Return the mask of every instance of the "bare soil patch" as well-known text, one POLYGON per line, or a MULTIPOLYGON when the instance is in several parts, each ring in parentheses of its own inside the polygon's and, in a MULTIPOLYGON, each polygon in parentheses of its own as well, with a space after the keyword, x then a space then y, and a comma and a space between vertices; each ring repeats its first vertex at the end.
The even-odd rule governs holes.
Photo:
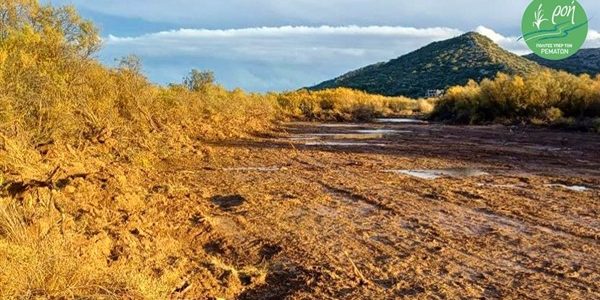
MULTIPOLYGON (((287 124, 278 137, 212 144, 219 156, 218 165, 207 168, 203 162, 187 163, 186 170, 194 171, 194 179, 212 188, 207 196, 222 209, 204 211, 221 237, 216 243, 226 244, 222 259, 236 266, 260 266, 267 273, 264 282, 251 288, 240 288, 239 299, 353 299, 444 298, 592 299, 600 297, 600 224, 598 215, 600 211, 600 139, 599 135, 531 128, 518 129, 499 126, 460 127, 421 123, 380 121, 376 124, 357 124, 341 126, 300 123, 287 124), (387 170, 445 170, 441 176, 426 179, 387 170), (282 167, 274 172, 226 172, 222 168, 237 168, 242 165, 282 167), (307 143, 297 136, 316 136, 321 143, 307 143), (346 142, 342 148, 334 142, 346 142), (369 136, 356 137, 362 132, 369 136)), ((202 197, 195 202, 181 202, 181 208, 206 205, 202 197)))

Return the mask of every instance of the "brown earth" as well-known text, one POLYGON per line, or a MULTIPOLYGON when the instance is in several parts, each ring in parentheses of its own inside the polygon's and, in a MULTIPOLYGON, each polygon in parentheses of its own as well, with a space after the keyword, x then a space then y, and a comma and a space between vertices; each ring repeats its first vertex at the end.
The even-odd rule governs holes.
POLYGON ((335 124, 285 123, 269 135, 226 142, 194 140, 179 156, 164 159, 147 170, 133 168, 130 163, 98 163, 97 172, 78 171, 77 165, 56 169, 47 181, 4 183, 3 192, 25 207, 24 222, 39 239, 60 250, 41 251, 37 257, 48 262, 47 278, 78 278, 64 270, 78 270, 77 264, 119 271, 131 280, 115 277, 114 282, 129 282, 148 294, 138 294, 125 286, 107 286, 115 298, 186 299, 386 299, 405 298, 428 299, 600 299, 600 135, 547 129, 495 126, 454 126, 414 123, 335 124), (437 179, 422 179, 404 171, 418 171, 436 170, 437 179), (135 278, 139 272, 152 280, 135 278), (59 262, 72 262, 67 269, 59 262), (54 254, 69 250, 57 259, 54 254))
POLYGON ((206 282, 205 273, 193 268, 173 298, 311 299, 473 298, 546 299, 600 299, 600 135, 593 134, 498 126, 461 127, 432 124, 373 124, 332 126, 304 123, 288 124, 272 136, 212 145, 210 155, 200 161, 194 157, 174 159, 165 163, 164 174, 172 183, 188 182, 187 187, 162 208, 169 223, 187 230, 175 238, 188 246, 188 260, 213 258, 232 269, 211 285, 206 282), (426 180, 385 170, 444 169, 458 171, 458 176, 426 180), (360 135, 355 130, 383 128, 399 131, 360 135), (334 145, 325 141, 343 142, 355 141, 356 145, 334 145), (571 186, 586 187, 583 191, 570 190, 571 186), (347 134, 313 136, 319 134, 347 134))

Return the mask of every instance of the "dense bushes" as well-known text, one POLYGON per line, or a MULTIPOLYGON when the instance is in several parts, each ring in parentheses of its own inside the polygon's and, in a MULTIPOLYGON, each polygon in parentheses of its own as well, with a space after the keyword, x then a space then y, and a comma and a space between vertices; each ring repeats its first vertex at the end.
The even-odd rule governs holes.
MULTIPOLYGON (((99 48, 100 38, 92 24, 80 18, 72 8, 57 8, 41 5, 33 0, 0 1, 0 265, 0 298, 167 298, 180 275, 156 277, 147 261, 133 258, 120 264, 108 264, 107 256, 118 240, 106 235, 106 226, 115 220, 119 206, 133 205, 132 201, 117 201, 122 198, 143 197, 139 189, 144 177, 160 161, 183 151, 200 151, 192 141, 197 138, 223 138, 242 135, 268 128, 278 113, 275 97, 226 90, 206 80, 191 90, 181 86, 162 87, 153 85, 141 74, 139 61, 133 57, 124 58, 118 68, 108 69, 90 57, 99 48), (99 182, 80 180, 78 184, 84 191, 72 195, 58 188, 59 183, 86 174, 98 174, 108 181, 104 188, 99 182), (95 218, 77 223, 74 216, 84 207, 95 210, 95 218), (111 184, 120 175, 121 180, 111 184)), ((154 247, 144 255, 165 256, 165 247, 154 247)), ((156 232, 155 240, 167 239, 169 234, 156 232)))
MULTIPOLYGON (((41 145, 57 147, 68 146, 79 149, 102 145, 121 155, 126 148, 129 153, 136 150, 158 150, 179 140, 201 135, 208 137, 221 137, 241 135, 268 127, 276 114, 275 98, 250 94, 239 91, 227 91, 211 82, 202 85, 201 90, 189 90, 179 86, 163 87, 152 85, 140 72, 139 62, 133 57, 125 58, 119 67, 114 69, 106 68, 90 57, 98 47, 100 40, 95 29, 90 23, 79 18, 73 9, 39 5, 36 1, 0 1, 0 154, 0 168, 15 164, 16 156, 25 156, 27 152, 35 153, 41 145)), ((43 176, 44 169, 41 174, 29 174, 29 176, 43 176)), ((38 165, 27 160, 29 166, 38 165)))
POLYGON ((141 73, 141 62, 134 56, 123 58, 117 68, 106 68, 91 57, 101 42, 92 24, 80 18, 72 8, 57 8, 41 5, 35 0, 0 0, 0 266, 0 298, 142 298, 165 299, 179 283, 186 271, 164 266, 168 271, 157 277, 153 263, 168 261, 164 258, 181 252, 168 229, 152 223, 137 224, 154 232, 143 253, 133 249, 130 257, 115 263, 108 263, 112 249, 126 245, 139 248, 136 241, 122 241, 130 234, 127 228, 112 223, 140 207, 153 216, 160 216, 160 211, 144 203, 149 196, 161 199, 161 195, 149 195, 143 185, 154 184, 144 181, 160 163, 180 154, 194 155, 200 159, 210 157, 211 148, 200 141, 207 139, 220 139, 245 135, 266 130, 278 119, 291 118, 310 120, 363 120, 388 114, 410 113, 432 107, 429 102, 369 95, 344 89, 311 93, 302 91, 279 94, 252 94, 237 90, 229 91, 213 83, 213 73, 192 71, 182 84, 173 84, 166 87, 153 85, 141 73))
POLYGON ((587 75, 576 76, 563 72, 545 71, 524 76, 511 76, 499 73, 494 80, 484 80, 479 84, 472 81, 468 85, 450 88, 446 94, 440 101, 432 115, 434 119, 466 124, 476 124, 497 122, 502 123, 525 123, 570 126, 582 126, 599 130, 597 126, 600 115, 600 77, 591 78, 587 75))
POLYGON ((373 118, 386 116, 401 115, 426 114, 430 112, 433 108, 433 100, 428 100, 422 99, 417 101, 403 97, 388 97, 368 94, 364 92, 342 88, 333 89, 318 91, 310 91, 304 90, 293 92, 278 94, 277 99, 279 105, 287 116, 308 120, 329 121, 367 121, 373 118))

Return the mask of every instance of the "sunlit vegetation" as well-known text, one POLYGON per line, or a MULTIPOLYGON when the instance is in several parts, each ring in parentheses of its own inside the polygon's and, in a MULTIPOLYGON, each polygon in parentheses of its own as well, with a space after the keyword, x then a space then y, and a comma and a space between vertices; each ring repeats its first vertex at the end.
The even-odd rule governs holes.
MULTIPOLYGON (((187 272, 168 258, 183 257, 184 246, 171 237, 180 232, 168 226, 158 226, 163 214, 156 206, 168 200, 164 195, 150 192, 156 187, 147 178, 153 175, 157 165, 179 154, 188 154, 211 160, 211 149, 202 141, 247 136, 270 129, 276 121, 286 119, 321 120, 366 120, 372 117, 431 110, 432 104, 424 100, 417 102, 402 98, 386 98, 343 89, 312 93, 304 91, 286 93, 253 94, 238 90, 228 91, 214 82, 214 75, 210 72, 194 70, 180 83, 164 87, 151 84, 142 74, 142 62, 135 56, 124 57, 116 68, 105 67, 92 57, 102 44, 93 24, 80 18, 73 8, 42 5, 34 0, 0 0, 0 266, 0 298, 132 298, 165 299, 178 287, 187 272), (134 230, 119 223, 125 217, 136 224, 134 230), (152 239, 142 238, 145 232, 152 232, 152 239), (126 238, 135 234, 137 239, 126 238)), ((211 257, 200 257, 215 271, 241 273, 249 270, 237 270, 211 257)), ((205 279, 206 289, 218 288, 218 283, 205 279)), ((225 290, 220 294, 234 296, 235 290, 225 290)), ((250 270, 258 279, 262 270, 250 270)))
MULTIPOLYGON (((118 260, 124 242, 115 239, 114 234, 120 230, 107 225, 121 218, 123 213, 133 214, 144 205, 143 178, 155 163, 181 151, 204 151, 193 148, 191 140, 198 138, 224 138, 243 135, 268 128, 277 113, 275 97, 249 94, 238 90, 228 91, 212 83, 212 79, 204 73, 192 73, 182 86, 161 87, 152 85, 141 73, 141 63, 133 56, 124 58, 116 69, 108 69, 91 58, 100 47, 100 39, 93 25, 79 17, 71 7, 57 8, 40 5, 35 1, 0 1, 0 265, 0 299, 49 297, 54 298, 137 298, 164 299, 178 285, 183 271, 173 267, 157 276, 153 270, 159 268, 160 259, 182 250, 167 230, 156 232, 155 238, 142 253, 141 245, 130 245, 130 258, 118 260), (85 214, 91 210, 95 211, 91 216, 85 214)), ((139 231, 150 225, 140 224, 139 231)))
POLYGON ((364 92, 342 88, 332 89, 312 92, 305 90, 295 92, 285 93, 277 95, 277 100, 279 105, 287 115, 296 118, 313 121, 367 121, 377 117, 405 115, 423 115, 432 112, 435 100, 431 99, 424 99, 416 100, 403 97, 388 97, 368 94, 364 92))
POLYGON ((466 85, 450 88, 446 94, 439 102, 432 116, 435 119, 467 124, 503 123, 508 124, 520 123, 591 129, 600 132, 600 77, 592 78, 588 75, 575 76, 564 72, 546 71, 524 76, 511 76, 499 73, 494 80, 484 80, 479 84, 473 81, 466 85))
MULTIPOLYGON (((216 160, 208 143, 267 131, 279 121, 291 119, 311 121, 365 121, 376 117, 427 114, 434 110, 435 100, 378 96, 343 88, 312 92, 304 90, 284 93, 258 94, 226 89, 215 83, 212 72, 193 70, 179 83, 163 86, 153 85, 143 76, 141 60, 134 56, 123 57, 116 68, 105 67, 93 57, 102 42, 94 25, 80 17, 73 8, 42 5, 35 0, 0 0, 0 266, 0 298, 84 298, 166 299, 181 286, 181 280, 190 273, 198 274, 198 260, 213 273, 240 274, 254 278, 253 285, 265 279, 262 270, 249 267, 236 268, 203 253, 201 248, 181 244, 191 239, 174 237, 183 234, 179 224, 167 224, 161 205, 168 207, 173 193, 187 191, 183 183, 155 182, 156 178, 167 182, 170 176, 157 172, 158 166, 176 157, 189 155, 205 160, 216 160), (187 259, 192 248, 197 262, 193 263, 177 261, 187 259), (193 264, 194 270, 184 269, 193 264)), ((434 112, 436 118, 468 123, 526 120, 533 122, 553 123, 600 116, 599 88, 600 80, 557 73, 542 73, 537 76, 525 77, 501 75, 495 80, 450 89, 434 112)), ((221 286, 214 276, 203 277, 201 289, 217 289, 221 286)), ((234 297, 239 290, 219 290, 220 294, 234 297)), ((189 224, 187 212, 181 212, 181 223, 189 224)))

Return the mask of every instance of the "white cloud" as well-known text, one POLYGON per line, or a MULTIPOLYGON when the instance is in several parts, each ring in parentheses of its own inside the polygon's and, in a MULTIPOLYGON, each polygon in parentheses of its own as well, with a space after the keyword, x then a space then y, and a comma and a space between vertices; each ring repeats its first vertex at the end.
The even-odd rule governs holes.
POLYGON ((109 52, 135 49, 140 55, 149 56, 180 55, 197 57, 201 56, 218 57, 233 60, 293 63, 313 63, 322 62, 322 59, 368 57, 384 59, 392 57, 433 41, 445 39, 462 34, 460 30, 448 28, 428 28, 420 29, 409 27, 371 26, 364 27, 354 26, 333 27, 329 26, 312 27, 302 26, 284 26, 282 27, 267 27, 221 30, 195 29, 183 29, 153 33, 135 37, 119 37, 110 35, 103 40, 109 52))
POLYGON ((264 27, 220 30, 198 29, 182 29, 153 33, 134 38, 128 37, 122 38, 110 36, 109 40, 115 41, 153 37, 172 37, 195 38, 209 38, 213 37, 230 38, 259 37, 284 37, 304 35, 366 35, 389 36, 422 37, 445 37, 449 34, 455 34, 461 32, 455 29, 438 27, 417 29, 413 27, 387 26, 354 26, 318 26, 320 27, 298 26, 264 27))
POLYGON ((514 53, 521 55, 527 54, 531 52, 524 41, 518 41, 518 37, 512 36, 505 36, 496 32, 493 30, 484 26, 479 26, 474 30, 477 32, 488 37, 493 41, 498 44, 505 49, 514 53))
POLYGON ((590 30, 588 33, 586 44, 585 43, 584 47, 592 48, 596 48, 600 47, 600 32, 599 32, 595 30, 590 30))
POLYGON ((342 58, 373 57, 384 59, 390 55, 402 53, 435 40, 446 39, 461 34, 459 30, 447 28, 430 28, 420 29, 409 27, 369 26, 365 27, 353 26, 334 27, 328 26, 313 27, 301 26, 283 26, 220 30, 196 29, 183 29, 153 33, 135 37, 118 37, 110 35, 104 40, 109 51, 135 49, 142 55, 151 56, 175 55, 220 57, 232 60, 275 62, 291 64, 296 63, 306 64, 319 62, 324 59, 342 58))

